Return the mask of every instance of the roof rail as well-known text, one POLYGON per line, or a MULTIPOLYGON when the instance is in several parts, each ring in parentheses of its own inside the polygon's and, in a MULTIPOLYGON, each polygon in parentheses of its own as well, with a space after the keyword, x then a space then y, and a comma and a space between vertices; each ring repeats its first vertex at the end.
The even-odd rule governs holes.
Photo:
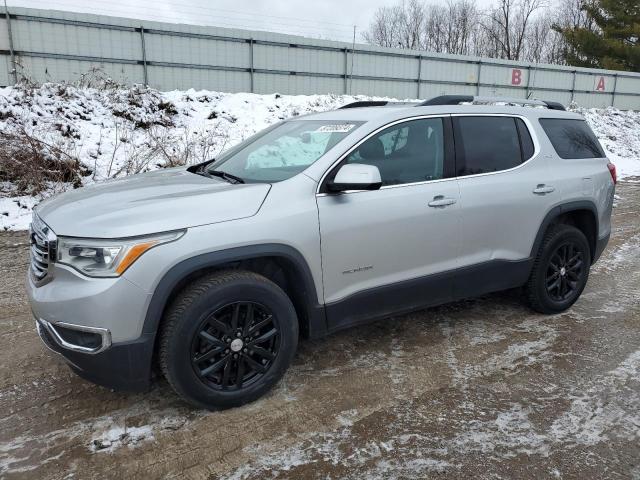
POLYGON ((463 102, 467 102, 470 103, 474 101, 474 96, 470 95, 443 95, 434 97, 419 104, 419 106, 425 106, 448 105, 456 105, 463 102))
POLYGON ((386 101, 356 101, 339 107, 339 109, 357 108, 362 107, 367 107, 384 106, 388 104, 390 102, 386 101))
POLYGON ((339 109, 357 108, 364 107, 369 107, 390 106, 388 107, 397 106, 405 106, 414 105, 418 106, 419 102, 406 102, 398 101, 400 102, 388 101, 356 101, 339 107, 339 109))
POLYGON ((565 111, 566 109, 564 105, 558 102, 550 101, 545 101, 547 108, 554 110, 558 110, 565 111))
POLYGON ((549 109, 558 110, 566 110, 564 106, 558 102, 537 100, 537 99, 512 98, 506 97, 489 97, 466 95, 443 95, 434 97, 419 104, 419 106, 452 105, 457 105, 461 103, 486 104, 503 103, 509 105, 529 105, 545 107, 549 109))

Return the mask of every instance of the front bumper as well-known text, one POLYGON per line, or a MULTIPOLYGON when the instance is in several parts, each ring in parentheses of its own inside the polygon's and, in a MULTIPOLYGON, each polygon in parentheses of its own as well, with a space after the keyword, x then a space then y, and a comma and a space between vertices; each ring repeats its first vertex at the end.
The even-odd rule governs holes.
POLYGON ((129 391, 144 391, 149 388, 151 379, 151 364, 154 342, 154 334, 144 335, 133 341, 110 344, 93 352, 80 350, 77 345, 66 345, 56 325, 36 318, 36 325, 39 336, 47 347, 54 352, 63 356, 74 372, 84 379, 111 389, 129 391))
POLYGON ((41 339, 50 349, 64 357, 78 375, 94 383, 117 390, 142 391, 149 387, 152 368, 152 359, 155 333, 143 333, 142 329, 150 296, 147 292, 123 278, 107 278, 87 279, 67 267, 54 264, 54 271, 49 273, 56 278, 52 281, 36 286, 31 275, 27 274, 26 288, 41 339))
POLYGON ((31 275, 27 272, 26 287, 32 311, 35 316, 53 324, 61 324, 66 323, 98 330, 105 329, 110 332, 113 343, 130 342, 140 337, 151 295, 140 287, 124 278, 86 278, 67 266, 55 264, 50 275, 53 280, 43 285, 36 285, 31 275))

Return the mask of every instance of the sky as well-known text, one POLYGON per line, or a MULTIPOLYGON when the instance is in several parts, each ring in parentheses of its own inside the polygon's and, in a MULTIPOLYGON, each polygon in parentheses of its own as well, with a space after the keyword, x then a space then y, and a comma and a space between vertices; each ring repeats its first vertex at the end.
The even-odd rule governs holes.
MULTIPOLYGON (((345 41, 351 41, 353 37, 353 27, 356 26, 356 41, 361 41, 360 35, 367 27, 377 8, 396 4, 396 0, 272 0, 265 1, 254 0, 7 0, 8 6, 19 6, 46 9, 67 10, 106 15, 140 18, 149 20, 265 30, 291 34, 345 41)), ((477 0, 479 6, 485 7, 493 3, 493 0, 477 0)))

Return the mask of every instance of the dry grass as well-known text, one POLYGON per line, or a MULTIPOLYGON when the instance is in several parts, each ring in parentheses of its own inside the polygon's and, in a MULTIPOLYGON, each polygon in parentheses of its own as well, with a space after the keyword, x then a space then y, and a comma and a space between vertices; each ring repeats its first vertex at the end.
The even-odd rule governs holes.
POLYGON ((28 132, 23 128, 18 128, 10 132, 0 132, 0 182, 4 185, 11 185, 11 187, 1 187, 0 194, 21 195, 37 195, 52 189, 53 184, 70 184, 75 188, 82 186, 81 177, 91 173, 77 158, 64 151, 61 147, 48 143, 28 132))

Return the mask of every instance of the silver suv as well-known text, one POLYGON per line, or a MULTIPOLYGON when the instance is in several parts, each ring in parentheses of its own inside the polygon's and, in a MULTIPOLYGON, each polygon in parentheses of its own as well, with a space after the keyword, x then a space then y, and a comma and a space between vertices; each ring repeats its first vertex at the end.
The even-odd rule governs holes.
POLYGON ((616 176, 598 141, 582 117, 553 102, 443 95, 419 104, 358 102, 333 111, 294 118, 269 127, 212 161, 195 166, 146 173, 75 190, 43 202, 35 211, 31 231, 31 264, 26 283, 39 334, 47 346, 67 359, 72 369, 84 378, 112 388, 138 390, 147 388, 156 365, 177 393, 193 404, 210 409, 238 406, 261 396, 281 378, 294 357, 299 337, 314 338, 375 319, 514 287, 523 287, 527 301, 538 312, 553 314, 569 309, 585 288, 590 268, 607 245, 616 176))

